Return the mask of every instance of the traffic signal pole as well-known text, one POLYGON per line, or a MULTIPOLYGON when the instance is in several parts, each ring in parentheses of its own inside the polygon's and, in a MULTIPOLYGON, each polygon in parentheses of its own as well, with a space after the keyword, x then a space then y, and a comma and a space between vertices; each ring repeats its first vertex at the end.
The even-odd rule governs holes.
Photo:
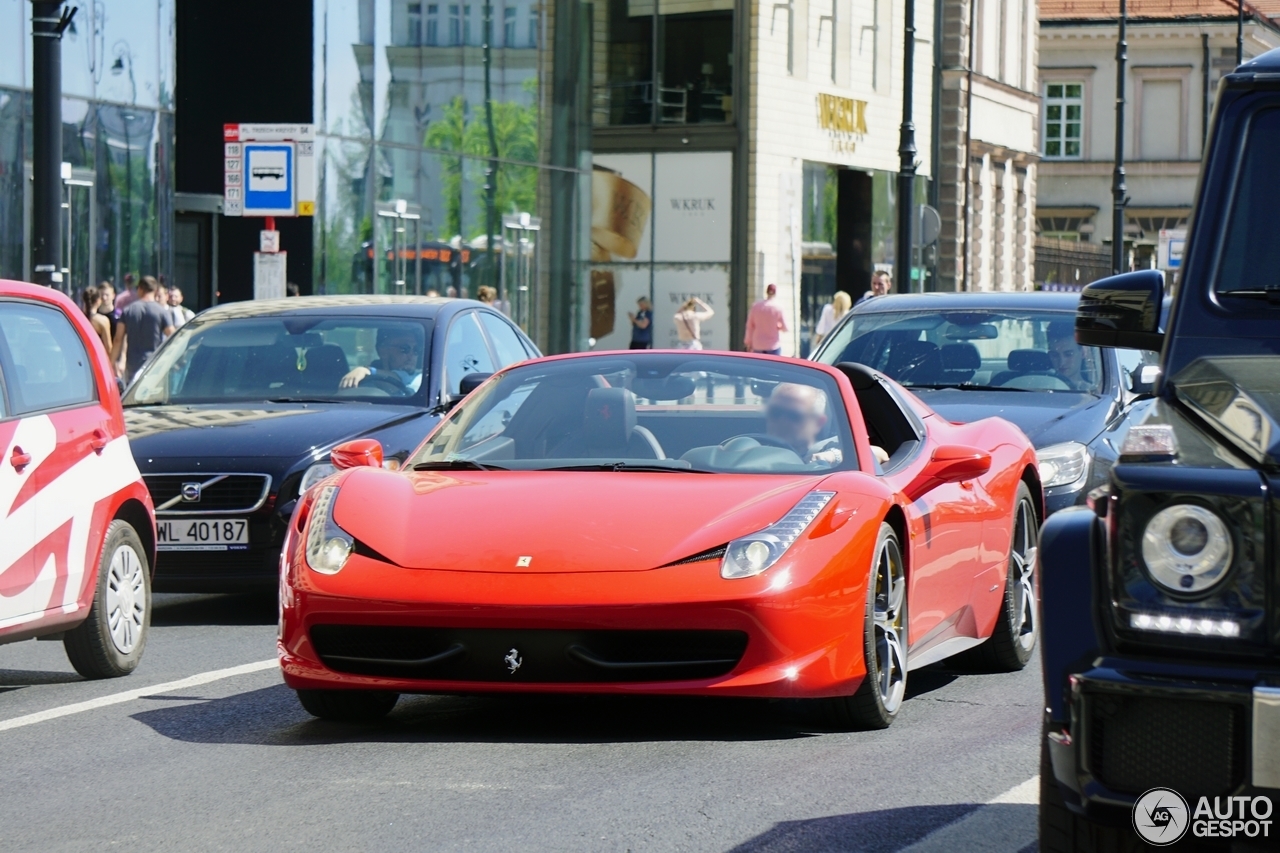
POLYGON ((61 38, 76 12, 75 8, 63 9, 63 0, 32 0, 33 78, 33 195, 30 257, 34 283, 57 287, 62 285, 61 230, 62 205, 61 38))

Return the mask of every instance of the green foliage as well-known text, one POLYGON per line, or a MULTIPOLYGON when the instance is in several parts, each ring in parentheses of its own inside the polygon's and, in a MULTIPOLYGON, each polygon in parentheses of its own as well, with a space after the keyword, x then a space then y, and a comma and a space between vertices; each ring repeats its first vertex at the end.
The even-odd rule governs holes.
MULTIPOLYGON (((471 158, 480 175, 475 184, 475 197, 478 208, 483 211, 487 204, 482 173, 492 155, 483 104, 471 109, 462 96, 457 96, 444 107, 441 118, 431 123, 424 137, 425 147, 445 152, 457 152, 463 156, 442 156, 441 181, 446 210, 445 239, 463 232, 462 211, 463 203, 464 159, 471 158)), ((494 137, 496 145, 495 205, 497 213, 534 210, 536 203, 538 143, 538 120, 536 104, 525 105, 517 102, 494 102, 492 106, 494 137)), ((483 217, 478 233, 484 233, 483 217)))

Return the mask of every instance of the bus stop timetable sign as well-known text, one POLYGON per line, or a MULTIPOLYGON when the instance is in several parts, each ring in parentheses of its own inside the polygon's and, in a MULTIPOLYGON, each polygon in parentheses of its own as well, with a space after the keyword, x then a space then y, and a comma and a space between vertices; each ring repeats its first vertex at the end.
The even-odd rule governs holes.
POLYGON ((315 207, 314 126, 307 124, 225 124, 224 132, 224 216, 313 216, 315 207))

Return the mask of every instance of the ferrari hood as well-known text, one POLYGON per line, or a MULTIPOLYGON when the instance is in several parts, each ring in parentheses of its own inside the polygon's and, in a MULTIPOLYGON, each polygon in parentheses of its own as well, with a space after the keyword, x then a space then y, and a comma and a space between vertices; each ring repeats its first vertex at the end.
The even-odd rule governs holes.
POLYGON ((356 539, 400 567, 510 573, 557 572, 643 571, 682 560, 774 523, 823 478, 812 476, 647 473, 637 472, 451 472, 395 473, 374 469, 355 469, 342 481, 334 511, 335 522, 356 539))

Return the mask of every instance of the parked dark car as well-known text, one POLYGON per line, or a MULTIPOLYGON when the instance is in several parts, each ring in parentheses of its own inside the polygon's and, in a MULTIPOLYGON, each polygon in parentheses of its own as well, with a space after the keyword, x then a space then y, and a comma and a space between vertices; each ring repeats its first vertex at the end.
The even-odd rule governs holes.
POLYGON ((161 591, 227 591, 275 587, 284 531, 300 493, 333 470, 328 453, 338 443, 367 436, 382 442, 387 467, 397 467, 466 389, 464 380, 540 354, 534 344, 505 316, 476 301, 422 297, 334 296, 227 304, 205 311, 178 330, 137 377, 123 398, 131 446, 157 509, 158 560, 154 588, 161 591))
POLYGON ((963 423, 997 415, 1019 426, 1037 449, 1047 513, 1083 502, 1090 489, 1104 482, 1115 459, 1113 439, 1134 403, 1149 391, 1153 371, 1142 369, 1156 360, 1138 351, 1078 346, 1073 337, 1074 313, 1079 296, 1073 293, 986 292, 891 295, 868 300, 850 311, 811 357, 827 364, 855 362, 871 366, 906 386, 946 419, 963 423))
POLYGON ((1274 849, 1279 833, 1271 811, 1280 798, 1280 413, 1280 249, 1275 213, 1280 177, 1280 50, 1243 64, 1222 80, 1168 331, 1159 333, 1157 316, 1166 285, 1159 271, 1134 272, 1093 283, 1084 290, 1075 325, 1081 344, 1141 348, 1162 353, 1154 399, 1117 439, 1120 455, 1106 486, 1093 494, 1090 508, 1069 509, 1048 520, 1041 539, 1045 713, 1041 779, 1041 852, 1145 849, 1138 836, 1156 843, 1233 844, 1232 850, 1274 849))

